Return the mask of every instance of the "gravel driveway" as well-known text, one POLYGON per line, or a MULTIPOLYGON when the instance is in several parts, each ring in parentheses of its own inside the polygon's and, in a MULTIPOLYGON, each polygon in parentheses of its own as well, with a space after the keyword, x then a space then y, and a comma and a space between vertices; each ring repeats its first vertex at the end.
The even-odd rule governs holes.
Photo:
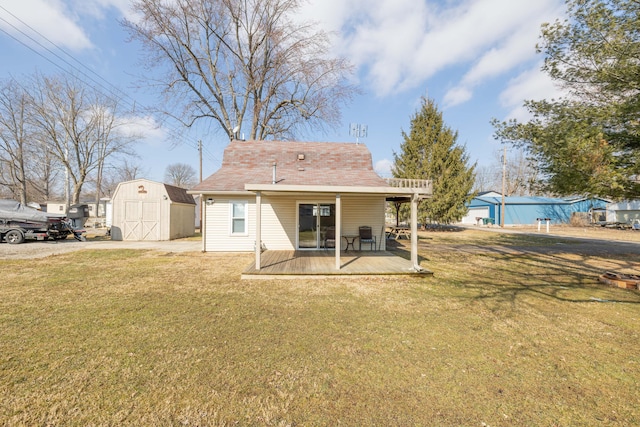
POLYGON ((20 244, 14 244, 0 243, 0 259, 26 259, 39 258, 81 250, 88 249, 148 249, 166 252, 182 252, 201 251, 202 245, 201 240, 182 239, 167 241, 115 241, 102 239, 96 240, 89 237, 87 241, 81 242, 71 238, 65 240, 51 241, 30 241, 20 244))

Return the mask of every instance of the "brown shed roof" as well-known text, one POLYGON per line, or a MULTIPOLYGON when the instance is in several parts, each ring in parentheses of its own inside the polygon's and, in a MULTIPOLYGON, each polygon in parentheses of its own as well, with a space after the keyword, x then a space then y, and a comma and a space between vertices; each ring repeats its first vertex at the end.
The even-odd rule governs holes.
POLYGON ((188 194, 186 189, 174 186, 167 184, 163 184, 170 200, 173 202, 177 203, 192 204, 196 204, 194 199, 192 195, 188 194))
POLYGON ((221 169, 190 190, 190 192, 229 191, 245 191, 245 184, 273 184, 273 165, 276 164, 276 182, 285 185, 305 185, 373 187, 385 187, 389 185, 373 171, 371 154, 364 144, 351 143, 303 142, 269 141, 233 141, 225 148, 221 169))

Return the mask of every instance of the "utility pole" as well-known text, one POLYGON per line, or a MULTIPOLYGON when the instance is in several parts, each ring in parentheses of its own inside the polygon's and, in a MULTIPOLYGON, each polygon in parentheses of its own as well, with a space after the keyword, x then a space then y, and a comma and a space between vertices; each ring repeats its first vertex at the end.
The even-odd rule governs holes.
MULTIPOLYGON (((203 179, 202 176, 203 169, 202 164, 202 141, 198 140, 199 162, 199 181, 201 184, 203 179)), ((200 209, 199 228, 201 235, 202 233, 202 223, 203 223, 202 219, 204 215, 204 202, 202 193, 199 197, 200 197, 200 209)))
POLYGON ((202 163, 203 156, 202 155, 202 141, 198 139, 199 162, 199 182, 202 182, 203 179, 202 174, 203 170, 202 163))
POLYGON ((501 227, 504 228, 505 222, 505 198, 506 176, 506 145, 504 148, 503 158, 503 162, 502 185, 502 202, 501 223, 501 227))

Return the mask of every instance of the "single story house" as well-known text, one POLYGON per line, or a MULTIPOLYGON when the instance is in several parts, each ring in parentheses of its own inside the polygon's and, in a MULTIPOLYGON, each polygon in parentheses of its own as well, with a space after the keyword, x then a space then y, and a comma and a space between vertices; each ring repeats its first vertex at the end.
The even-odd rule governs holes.
POLYGON ((640 220, 640 200, 633 200, 631 201, 624 201, 616 203, 609 203, 606 207, 606 222, 613 223, 632 223, 637 220, 640 220))
MULTIPOLYGON (((348 143, 269 141, 248 141, 234 140, 225 148, 221 168, 188 192, 200 196, 202 201, 202 251, 245 251, 255 252, 257 270, 261 269, 261 254, 263 250, 288 251, 301 251, 328 250, 325 241, 327 229, 335 232, 337 248, 347 249, 348 237, 358 235, 360 226, 370 226, 376 241, 375 247, 363 245, 363 250, 386 250, 385 210, 387 197, 404 197, 412 206, 413 221, 412 260, 414 268, 419 269, 417 253, 417 205, 419 198, 431 196, 431 190, 424 181, 420 184, 412 181, 412 187, 393 186, 375 173, 370 152, 364 144, 348 143)), ((340 250, 335 250, 335 270, 341 270, 340 250)))
MULTIPOLYGON (((91 201, 81 201, 79 204, 87 205, 89 212, 91 218, 104 218, 106 215, 106 207, 110 199, 108 198, 101 198, 97 204, 95 200, 91 201)), ((67 207, 66 202, 58 201, 47 201, 45 210, 47 212, 65 214, 67 213, 67 207)))
MULTIPOLYGON (((529 225, 537 223, 538 218, 549 218, 550 222, 555 224, 568 223, 572 215, 579 212, 588 213, 596 209, 606 208, 607 200, 599 198, 588 198, 580 197, 564 199, 543 197, 520 197, 508 196, 504 198, 504 225, 529 225)), ((501 224, 503 200, 502 196, 493 196, 480 195, 471 200, 467 214, 461 222, 469 224, 477 224, 480 220, 488 219, 490 223, 501 224)))
POLYGON ((164 241, 193 236, 195 232, 195 200, 185 189, 170 185, 145 179, 138 179, 119 183, 114 192, 111 202, 111 225, 110 232, 112 240, 152 241, 164 241))

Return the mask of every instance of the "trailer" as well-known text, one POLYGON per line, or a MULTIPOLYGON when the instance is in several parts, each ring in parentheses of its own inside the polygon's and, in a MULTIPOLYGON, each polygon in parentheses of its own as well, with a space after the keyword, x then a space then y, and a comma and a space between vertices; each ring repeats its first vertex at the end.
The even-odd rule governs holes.
POLYGON ((22 227, 18 222, 0 220, 0 241, 6 242, 12 244, 19 244, 28 239, 43 240, 47 240, 49 237, 47 230, 26 228, 22 227))
POLYGON ((71 221, 65 215, 53 214, 48 214, 27 206, 23 206, 19 202, 12 200, 0 200, 0 242, 6 242, 10 244, 18 244, 22 243, 26 240, 46 240, 50 239, 57 240, 65 239, 71 234, 78 240, 85 241, 84 234, 85 230, 81 228, 74 228, 71 221))

